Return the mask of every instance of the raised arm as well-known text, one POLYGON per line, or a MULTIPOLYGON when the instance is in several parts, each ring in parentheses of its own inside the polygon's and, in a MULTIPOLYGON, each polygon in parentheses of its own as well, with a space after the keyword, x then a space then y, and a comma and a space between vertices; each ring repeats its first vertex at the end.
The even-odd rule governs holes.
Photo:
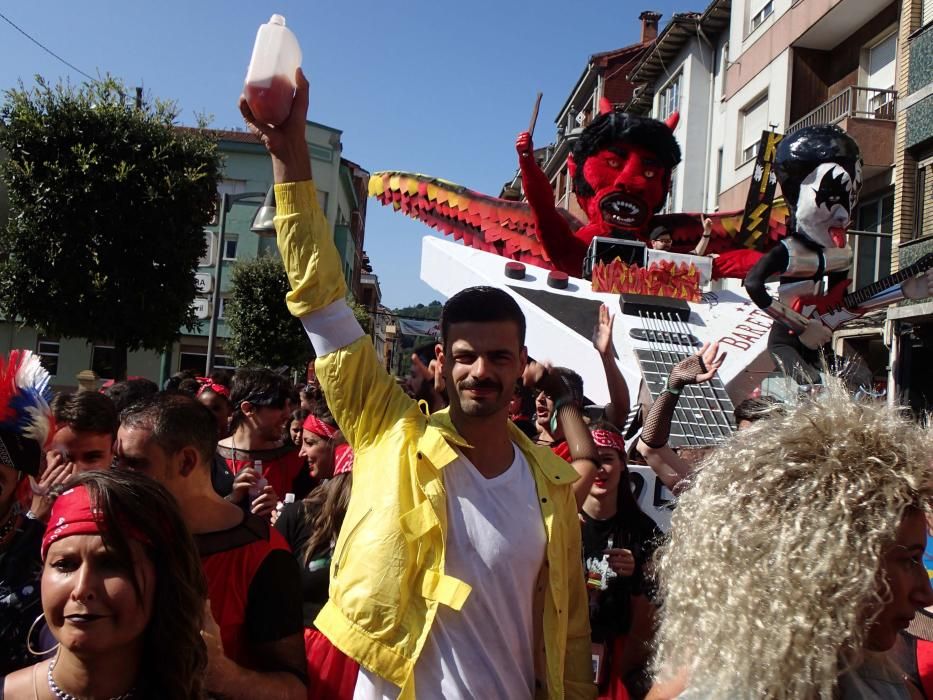
POLYGON ((703 233, 700 240, 697 245, 690 254, 700 256, 705 256, 711 237, 712 225, 712 220, 704 216, 703 223, 703 233))
POLYGON ((571 484, 578 511, 588 495, 600 463, 599 455, 591 434, 583 419, 582 407, 572 398, 572 392, 559 375, 549 371, 546 366, 530 360, 523 376, 525 386, 532 386, 548 395, 553 401, 555 405, 551 428, 552 433, 556 431, 557 426, 555 421, 559 421, 570 453, 571 463, 581 478, 571 484))
POLYGON ((644 427, 636 448, 667 487, 673 489, 679 481, 689 475, 691 469, 690 465, 667 446, 670 433, 673 414, 681 393, 685 386, 709 381, 715 374, 726 358, 726 354, 718 355, 718 342, 711 345, 705 343, 698 353, 683 360, 673 367, 668 380, 667 387, 654 402, 644 422, 644 427))
POLYGON ((623 430, 630 410, 630 396, 627 384, 616 360, 616 354, 612 338, 612 333, 614 318, 606 305, 601 305, 597 324, 594 330, 594 346, 599 353, 604 369, 611 402, 605 406, 604 413, 607 420, 621 430, 623 430))
POLYGON ((262 124, 253 117, 244 98, 240 99, 240 109, 252 132, 261 138, 271 155, 275 182, 277 243, 291 287, 285 299, 290 312, 300 319, 317 353, 316 370, 334 417, 352 447, 359 449, 370 443, 415 404, 407 397, 378 362, 371 342, 356 320, 345 300, 347 292, 339 256, 327 221, 317 201, 305 134, 308 103, 308 83, 300 69, 296 75, 297 88, 290 116, 278 128, 262 124))
POLYGON ((530 133, 523 132, 517 137, 516 147, 524 192, 535 218, 540 239, 550 259, 558 269, 577 277, 581 274, 582 262, 586 252, 586 244, 574 236, 569 224, 557 210, 551 185, 534 158, 534 149, 530 133))

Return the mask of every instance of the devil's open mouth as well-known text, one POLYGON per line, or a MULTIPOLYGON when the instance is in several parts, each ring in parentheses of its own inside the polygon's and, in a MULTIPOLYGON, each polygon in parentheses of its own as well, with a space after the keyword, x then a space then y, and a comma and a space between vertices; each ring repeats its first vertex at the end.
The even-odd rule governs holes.
POLYGON ((604 220, 610 225, 626 229, 641 228, 644 224, 648 216, 647 206, 640 200, 625 194, 607 194, 600 202, 600 207, 604 220))

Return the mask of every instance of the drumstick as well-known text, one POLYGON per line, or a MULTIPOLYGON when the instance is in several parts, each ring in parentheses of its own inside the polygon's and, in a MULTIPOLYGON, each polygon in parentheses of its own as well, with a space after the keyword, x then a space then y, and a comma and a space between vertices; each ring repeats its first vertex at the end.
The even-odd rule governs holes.
POLYGON ((528 133, 533 137, 535 127, 541 101, 542 97, 542 93, 538 91, 537 95, 529 126, 528 133))

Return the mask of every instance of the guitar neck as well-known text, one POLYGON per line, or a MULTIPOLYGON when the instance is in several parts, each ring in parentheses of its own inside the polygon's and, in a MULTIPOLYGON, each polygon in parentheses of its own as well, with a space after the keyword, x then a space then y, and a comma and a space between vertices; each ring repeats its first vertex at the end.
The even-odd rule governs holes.
POLYGON ((866 286, 847 295, 843 298, 842 307, 849 309, 856 308, 878 294, 912 277, 925 271, 930 265, 918 262, 876 282, 866 286))

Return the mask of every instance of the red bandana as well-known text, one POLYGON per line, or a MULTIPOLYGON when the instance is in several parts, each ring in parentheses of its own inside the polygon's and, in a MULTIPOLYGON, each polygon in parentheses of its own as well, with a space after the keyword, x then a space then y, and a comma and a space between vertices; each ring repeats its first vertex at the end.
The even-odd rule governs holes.
POLYGON ((225 397, 229 400, 230 398, 230 391, 228 387, 214 382, 209 378, 203 377, 198 377, 197 380, 201 385, 197 392, 197 396, 209 391, 225 397))
POLYGON ((619 434, 613 431, 598 429, 591 431, 593 440, 597 447, 606 447, 615 449, 624 454, 626 450, 624 438, 619 434))
MULTIPOLYGON (((75 535, 100 535, 106 528, 101 511, 92 507, 88 490, 84 485, 79 485, 64 492, 54 501, 46 530, 41 545, 41 558, 45 560, 49 547, 58 540, 75 535)), ((128 537, 145 543, 149 540, 132 526, 128 525, 122 529, 128 537)))
POLYGON ((352 472, 354 454, 352 449, 348 444, 344 443, 335 447, 334 454, 334 466, 333 475, 335 476, 344 473, 352 472))
POLYGON ((329 425, 317 417, 311 414, 304 420, 303 429, 313 433, 325 439, 330 440, 337 434, 337 429, 329 425))

